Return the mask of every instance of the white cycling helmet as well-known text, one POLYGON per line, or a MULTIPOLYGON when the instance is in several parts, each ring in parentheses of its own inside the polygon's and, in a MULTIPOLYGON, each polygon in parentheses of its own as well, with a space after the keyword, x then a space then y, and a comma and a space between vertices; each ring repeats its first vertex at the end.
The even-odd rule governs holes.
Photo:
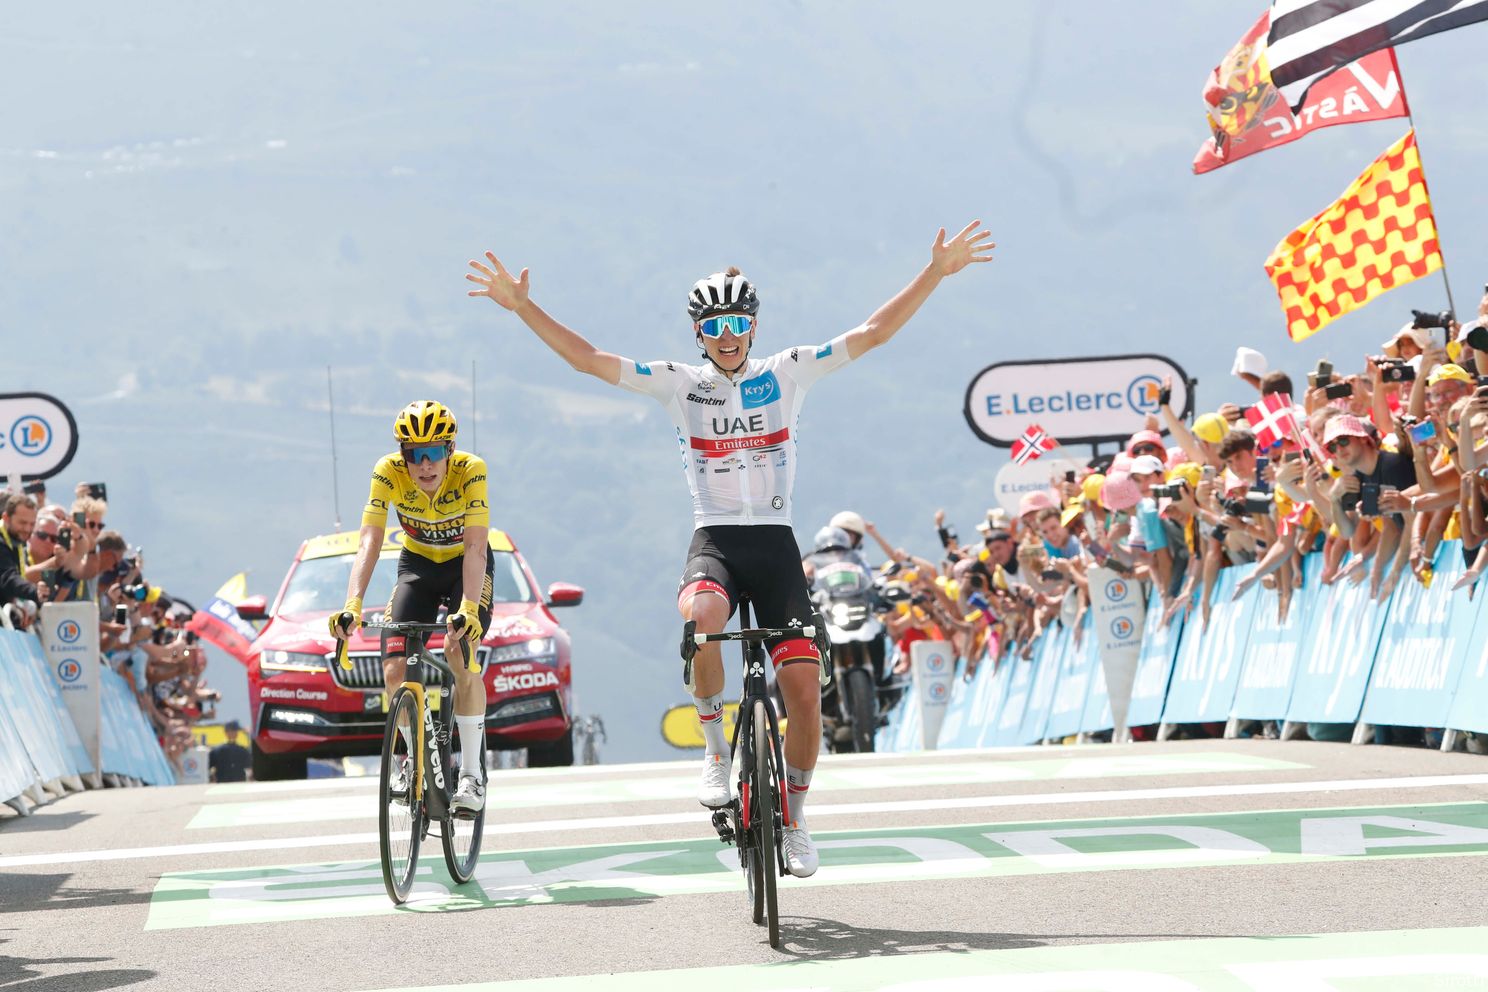
POLYGON ((834 550, 850 550, 852 546, 852 539, 846 531, 839 527, 829 525, 819 529, 814 538, 813 544, 815 552, 824 552, 834 550))
POLYGON ((834 515, 829 522, 829 526, 840 528, 861 538, 866 534, 866 525, 861 515, 853 511, 843 510, 834 515))

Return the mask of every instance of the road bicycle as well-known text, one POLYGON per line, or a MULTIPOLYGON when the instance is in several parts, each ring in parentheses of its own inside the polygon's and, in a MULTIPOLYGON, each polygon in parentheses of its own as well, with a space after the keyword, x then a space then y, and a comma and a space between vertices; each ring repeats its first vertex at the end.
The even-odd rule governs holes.
MULTIPOLYGON (((448 631, 445 623, 385 622, 367 624, 364 629, 381 632, 381 656, 386 660, 388 635, 405 635, 407 670, 404 681, 388 702, 379 776, 379 847, 383 881, 388 895, 395 904, 406 903, 418 869, 419 850, 433 823, 438 823, 446 867, 457 885, 471 881, 481 848, 485 810, 472 814, 452 809, 451 798, 461 770, 456 760, 453 695, 454 674, 448 663, 427 650, 427 635, 448 631), (398 771, 406 772, 398 782, 398 771)), ((343 665, 349 665, 343 640, 337 655, 343 665)))
POLYGON ((682 646, 685 685, 692 686, 692 664, 697 649, 707 642, 741 641, 745 682, 731 743, 733 766, 738 778, 738 793, 728 806, 713 810, 712 823, 723 843, 737 846, 752 908, 752 922, 767 926, 770 947, 780 947, 777 879, 787 873, 782 844, 783 806, 786 788, 781 740, 774 708, 770 705, 765 674, 767 662, 763 642, 783 638, 817 638, 818 626, 749 630, 750 608, 747 598, 740 602, 740 630, 712 634, 697 633, 695 621, 685 622, 682 646))

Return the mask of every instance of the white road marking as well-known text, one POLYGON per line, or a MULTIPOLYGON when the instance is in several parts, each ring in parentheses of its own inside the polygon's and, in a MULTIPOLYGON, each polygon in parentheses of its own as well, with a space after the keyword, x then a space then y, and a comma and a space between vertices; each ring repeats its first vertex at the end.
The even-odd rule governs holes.
MULTIPOLYGON (((1221 785, 1125 790, 1109 790, 840 804, 812 805, 811 818, 861 814, 919 812, 938 810, 1084 804, 1150 800, 1418 789, 1451 786, 1488 785, 1488 774, 1448 775, 1221 785)), ((55 853, 0 857, 0 868, 22 867, 268 850, 376 844, 376 832, 359 833, 55 853)), ((487 835, 543 834, 678 824, 705 825, 704 812, 700 809, 691 812, 506 823, 486 827, 487 835)))

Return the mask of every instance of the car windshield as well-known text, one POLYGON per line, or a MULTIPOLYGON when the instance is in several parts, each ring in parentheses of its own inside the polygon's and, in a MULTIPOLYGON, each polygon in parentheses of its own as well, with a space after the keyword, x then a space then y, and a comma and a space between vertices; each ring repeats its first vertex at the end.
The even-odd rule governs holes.
MULTIPOLYGON (((295 567, 278 608, 278 614, 328 614, 344 605, 354 554, 304 560, 295 567)), ((534 597, 515 555, 509 552, 494 553, 493 602, 533 602, 534 597)), ((369 608, 380 608, 386 605, 396 582, 397 554, 380 557, 364 596, 364 605, 369 608)))

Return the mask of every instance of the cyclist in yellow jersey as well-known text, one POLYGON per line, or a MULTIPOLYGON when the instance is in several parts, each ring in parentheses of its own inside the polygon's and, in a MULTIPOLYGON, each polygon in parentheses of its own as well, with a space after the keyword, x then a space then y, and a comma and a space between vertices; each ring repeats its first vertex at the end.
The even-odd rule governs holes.
MULTIPOLYGON (((390 621, 434 622, 441 604, 449 605, 449 627, 445 639, 445 656, 456 674, 454 699, 462 768, 452 803, 455 808, 474 813, 483 808, 485 779, 483 761, 485 689, 479 670, 471 671, 464 662, 490 621, 494 559, 488 544, 489 516, 487 470, 482 458, 453 448, 457 427, 453 414, 437 401, 423 400, 409 404, 396 417, 393 433, 400 449, 382 458, 373 469, 369 499, 362 516, 359 546, 349 579, 346 605, 328 620, 332 635, 343 640, 362 623, 362 600, 383 544, 389 508, 395 511, 406 538, 398 563, 397 583, 386 612, 390 621)), ((405 678, 405 638, 389 637, 383 672, 389 699, 405 678)), ((405 782, 395 785, 395 791, 406 791, 405 782)))

